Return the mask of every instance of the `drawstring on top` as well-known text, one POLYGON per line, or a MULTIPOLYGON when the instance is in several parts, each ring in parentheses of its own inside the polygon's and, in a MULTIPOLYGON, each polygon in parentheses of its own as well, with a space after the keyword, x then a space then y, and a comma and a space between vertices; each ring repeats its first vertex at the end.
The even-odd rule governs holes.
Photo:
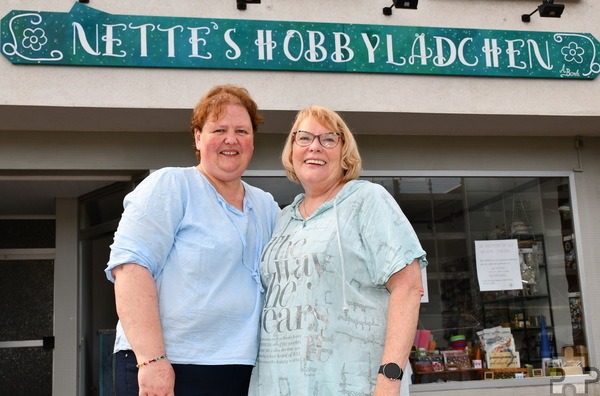
MULTIPOLYGON (((251 227, 251 222, 254 227, 254 235, 248 235, 248 228, 244 236, 237 223, 232 216, 232 210, 229 208, 237 209, 226 201, 216 190, 212 184, 211 186, 227 217, 236 230, 242 245, 242 264, 251 274, 253 280, 257 283, 260 293, 265 293, 259 271, 261 250, 256 248, 257 244, 262 243, 258 226, 259 223, 256 212, 245 194, 244 200, 244 206, 248 211, 239 211, 243 214, 247 213, 248 222, 247 227, 251 227), (248 249, 252 249, 254 252, 253 262, 248 263, 248 257, 245 256, 248 249), (247 246, 249 242, 251 245, 247 246)), ((234 211, 234 216, 237 216, 234 211)))
MULTIPOLYGON (((340 259, 342 280, 342 292, 343 306, 342 308, 345 314, 350 310, 347 302, 346 293, 346 284, 345 263, 342 245, 339 224, 337 209, 337 196, 333 200, 333 207, 335 222, 337 243, 338 247, 338 251, 340 259)), ((294 216, 290 216, 286 224, 279 233, 278 235, 283 235, 286 231, 294 216)), ((303 219, 303 221, 307 221, 309 219, 303 219)), ((299 208, 298 211, 299 214, 299 208)))
POLYGON ((346 314, 349 310, 346 298, 346 283, 345 268, 345 264, 341 240, 337 211, 337 201, 335 197, 333 202, 336 232, 339 253, 341 265, 342 281, 342 290, 343 306, 343 310, 346 314))

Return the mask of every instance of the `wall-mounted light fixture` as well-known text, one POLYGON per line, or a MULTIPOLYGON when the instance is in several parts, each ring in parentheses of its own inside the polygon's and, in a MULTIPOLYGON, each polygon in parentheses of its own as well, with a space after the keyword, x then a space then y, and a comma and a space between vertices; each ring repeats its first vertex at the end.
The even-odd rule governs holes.
POLYGON ((539 12, 541 17, 547 17, 560 18, 565 8, 564 4, 555 4, 553 0, 543 0, 543 3, 535 10, 529 14, 522 14, 522 22, 530 22, 532 16, 535 12, 539 12))
POLYGON ((261 2, 261 0, 236 0, 238 10, 246 10, 247 8, 247 4, 260 4, 261 2))
POLYGON ((419 0, 393 0, 393 4, 389 7, 384 7, 383 10, 383 14, 387 16, 392 15, 392 7, 396 8, 413 9, 417 9, 418 1, 419 0))

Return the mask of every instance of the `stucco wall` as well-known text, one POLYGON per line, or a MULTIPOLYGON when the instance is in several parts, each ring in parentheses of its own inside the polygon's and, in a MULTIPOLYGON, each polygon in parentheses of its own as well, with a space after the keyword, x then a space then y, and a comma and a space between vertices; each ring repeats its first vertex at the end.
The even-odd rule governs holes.
MULTIPOLYGON (((159 69, 54 67, 46 66, 13 66, 5 59, 0 59, 0 105, 20 105, 145 108, 188 108, 197 101, 199 94, 216 83, 227 82, 247 86, 264 109, 285 110, 294 109, 315 102, 341 110, 432 113, 600 115, 599 79, 592 81, 572 81, 528 79, 484 78, 368 74, 359 77, 350 73, 284 72, 193 70, 163 70, 159 69)), ((201 0, 170 2, 155 0, 91 0, 89 6, 113 14, 200 17, 268 20, 338 22, 367 24, 565 32, 586 32, 600 38, 600 7, 594 2, 567 2, 562 19, 534 17, 529 24, 521 23, 521 14, 533 11, 541 1, 485 0, 421 1, 418 10, 395 10, 392 16, 383 16, 382 8, 392 1, 381 0, 348 2, 344 0, 288 2, 265 0, 259 5, 248 5, 247 11, 238 11, 233 0, 223 1, 201 0)), ((67 12, 73 6, 73 1, 61 0, 50 2, 44 0, 20 1, 0 1, 0 15, 19 9, 67 12)))

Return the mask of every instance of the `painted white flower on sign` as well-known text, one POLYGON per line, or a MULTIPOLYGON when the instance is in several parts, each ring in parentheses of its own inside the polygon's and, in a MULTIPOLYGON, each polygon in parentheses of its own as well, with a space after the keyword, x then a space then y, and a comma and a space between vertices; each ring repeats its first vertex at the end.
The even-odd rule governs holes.
POLYGON ((583 63, 583 55, 585 50, 576 43, 571 41, 567 46, 563 47, 561 51, 563 55, 566 62, 575 62, 579 64, 583 63))
POLYGON ((28 28, 23 31, 23 35, 22 44, 24 48, 29 48, 34 51, 39 51, 48 41, 44 30, 40 28, 31 29, 33 28, 28 28))

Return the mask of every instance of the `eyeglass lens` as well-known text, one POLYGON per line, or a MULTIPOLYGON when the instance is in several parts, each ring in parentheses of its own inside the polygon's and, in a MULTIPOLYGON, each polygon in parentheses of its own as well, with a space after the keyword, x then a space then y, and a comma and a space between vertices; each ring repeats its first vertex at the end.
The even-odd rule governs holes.
POLYGON ((295 142, 300 146, 309 146, 313 142, 315 138, 318 138, 319 142, 323 147, 328 148, 332 148, 336 147, 339 142, 340 138, 340 134, 336 132, 330 132, 319 135, 316 135, 309 132, 300 130, 295 132, 295 142))

